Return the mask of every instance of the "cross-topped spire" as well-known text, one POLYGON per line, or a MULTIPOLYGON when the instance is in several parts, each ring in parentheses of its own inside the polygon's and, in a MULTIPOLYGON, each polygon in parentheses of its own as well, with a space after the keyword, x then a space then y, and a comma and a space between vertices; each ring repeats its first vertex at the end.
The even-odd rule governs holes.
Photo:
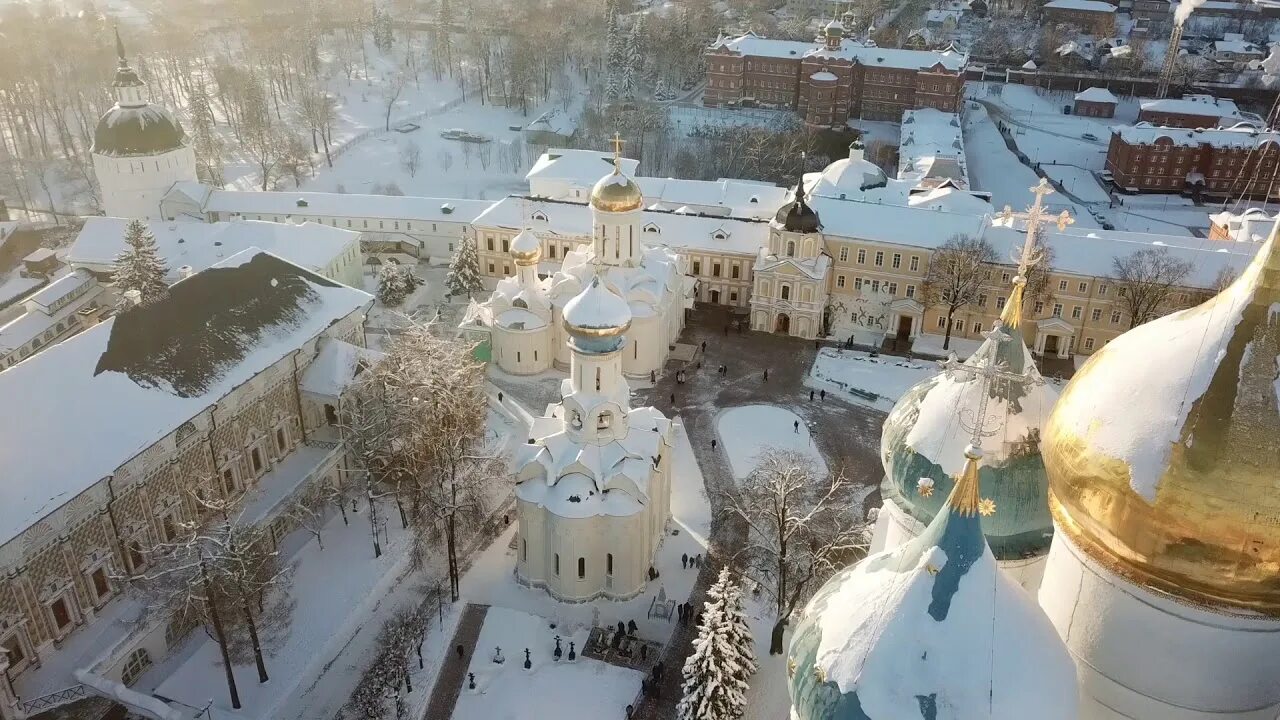
POLYGON ((1060 231, 1075 222, 1069 212, 1065 210, 1055 216, 1044 207, 1044 197, 1055 192, 1046 179, 1042 178, 1038 184, 1029 189, 1035 196, 1034 204, 1024 212, 1014 212, 1010 206, 1006 206, 999 217, 1004 220, 1022 219, 1026 221, 1026 231, 1023 249, 1016 259, 1019 265, 1019 275, 1024 278, 1031 267, 1041 260, 1042 253, 1036 250, 1040 230, 1044 221, 1056 221, 1060 231))
POLYGON ((615 172, 620 173, 621 171, 621 159, 622 147, 625 142, 621 137, 619 133, 615 131, 615 135, 611 141, 614 151, 614 160, 615 172))
POLYGON ((116 50, 119 63, 123 65, 127 64, 126 54, 120 34, 118 25, 113 26, 115 37, 116 50))

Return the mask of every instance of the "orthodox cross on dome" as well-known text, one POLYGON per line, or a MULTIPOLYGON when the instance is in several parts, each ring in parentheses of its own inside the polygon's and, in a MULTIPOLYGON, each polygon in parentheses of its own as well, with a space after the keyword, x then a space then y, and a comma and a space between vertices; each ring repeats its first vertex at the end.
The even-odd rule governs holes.
POLYGON ((118 25, 114 25, 113 27, 115 35, 116 50, 119 62, 124 65, 127 62, 125 52, 118 25))
POLYGON ((1031 267, 1041 261, 1043 253, 1037 250, 1037 242, 1042 224, 1047 221, 1056 221, 1060 231, 1075 221, 1066 209, 1055 216, 1045 208, 1043 201, 1044 197, 1055 192, 1046 179, 1041 178, 1040 182, 1029 190, 1036 196, 1033 205, 1024 212, 1015 212, 1007 204, 998 219, 1010 222, 1015 219, 1022 219, 1026 221, 1026 231, 1023 249, 1016 259, 1019 266, 1018 275, 1025 279, 1027 273, 1031 267))
POLYGON ((619 133, 615 131, 615 134, 611 141, 614 152, 614 162, 615 172, 621 172, 621 158, 622 148, 625 142, 621 137, 619 133))

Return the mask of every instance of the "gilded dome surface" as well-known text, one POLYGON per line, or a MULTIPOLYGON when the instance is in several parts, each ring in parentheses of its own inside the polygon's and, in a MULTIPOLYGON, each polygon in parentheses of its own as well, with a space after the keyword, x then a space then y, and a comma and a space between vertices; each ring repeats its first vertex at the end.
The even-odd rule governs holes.
POLYGON ((634 181, 623 174, 615 164, 615 170, 598 181, 593 187, 590 197, 591 206, 598 210, 609 212, 626 212, 640 209, 643 204, 643 193, 639 187, 634 181))
POLYGON ((1042 450, 1050 483, 1050 505, 1059 530, 1099 563, 1136 583, 1220 612, 1252 611, 1280 617, 1280 382, 1280 250, 1274 230, 1251 264, 1232 285, 1205 303, 1132 329, 1096 352, 1065 389, 1046 427, 1042 450))
POLYGON ((1013 290, 1002 317, 1003 329, 994 331, 959 369, 934 376, 912 387, 892 409, 882 428, 881 458, 885 471, 881 494, 922 524, 928 525, 943 506, 963 460, 961 449, 969 442, 971 421, 983 408, 983 392, 987 393, 985 412, 987 429, 980 441, 985 458, 980 471, 981 495, 992 498, 1001 511, 983 522, 988 543, 997 560, 1008 560, 1036 556, 1047 552, 1052 538, 1052 522, 1047 503, 1047 478, 1040 450, 1041 432, 1057 400, 1058 391, 1042 379, 1022 339, 1020 328, 1023 288, 1019 283, 1013 290), (980 373, 991 366, 1003 375, 985 383, 980 373), (921 478, 932 481, 931 494, 920 494, 921 478))
POLYGON ((514 261, 519 265, 527 265, 536 264, 541 256, 541 244, 536 234, 526 228, 516 235, 510 246, 509 251, 514 261))

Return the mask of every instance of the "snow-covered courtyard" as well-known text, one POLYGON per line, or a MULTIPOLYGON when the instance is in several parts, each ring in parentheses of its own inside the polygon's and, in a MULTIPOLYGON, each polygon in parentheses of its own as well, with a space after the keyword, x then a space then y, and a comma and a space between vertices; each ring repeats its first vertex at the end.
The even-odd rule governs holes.
POLYGON ((847 401, 868 405, 887 412, 909 388, 939 372, 936 362, 920 360, 908 360, 899 356, 883 355, 874 358, 864 352, 824 347, 815 360, 805 384, 837 394, 847 401), (856 392, 875 394, 875 399, 856 392))
POLYGON ((816 473, 822 475, 826 473, 827 465, 812 439, 809 426, 800 416, 785 408, 768 405, 748 405, 726 409, 717 416, 717 431, 735 478, 741 479, 750 474, 757 465, 757 459, 761 452, 770 448, 795 451, 805 455, 813 462, 816 473))

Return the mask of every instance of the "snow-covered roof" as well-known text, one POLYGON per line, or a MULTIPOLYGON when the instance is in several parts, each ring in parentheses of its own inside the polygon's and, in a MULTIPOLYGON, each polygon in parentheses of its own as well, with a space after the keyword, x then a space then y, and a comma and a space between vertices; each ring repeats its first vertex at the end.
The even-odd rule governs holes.
POLYGON ((825 70, 821 70, 810 75, 810 79, 818 82, 833 81, 838 79, 835 74, 825 70))
POLYGON ((838 49, 828 51, 823 44, 768 39, 749 33, 741 36, 721 38, 711 45, 712 50, 722 49, 748 56, 801 59, 808 57, 850 61, 870 66, 894 67, 904 69, 927 69, 939 64, 949 71, 956 72, 962 70, 969 60, 967 55, 951 51, 914 50, 868 46, 846 37, 838 49))
POLYGON ((730 179, 712 181, 668 178, 646 177, 634 177, 651 208, 661 210, 674 210, 684 206, 697 206, 700 212, 745 218, 764 219, 771 218, 786 199, 788 189, 769 183, 755 182, 730 179))
POLYGON ((215 188, 213 186, 197 181, 177 181, 165 195, 179 194, 199 206, 203 208, 209 197, 215 188))
POLYGON ((1116 104, 1118 101, 1114 94, 1105 88, 1094 86, 1076 94, 1074 100, 1099 103, 1107 103, 1116 104))
POLYGON ((324 398, 338 399, 357 375, 364 369, 378 363, 386 355, 378 351, 354 345, 333 337, 325 337, 319 342, 317 355, 300 378, 300 391, 324 398))
POLYGON ((946 113, 930 108, 905 111, 900 129, 898 177, 906 179, 917 179, 929 177, 948 177, 965 188, 969 185, 966 166, 966 158, 959 115, 952 113, 946 113))
MULTIPOLYGON (((1075 664, 1060 637, 1034 599, 1000 569, 983 536, 982 518, 976 507, 966 510, 953 499, 920 536, 896 548, 870 556, 831 578, 810 600, 792 637, 789 652, 796 669, 788 675, 796 717, 975 718, 1073 720, 1077 717, 1078 694, 1075 664)), ((972 485, 966 505, 979 505, 978 481, 974 476, 964 482, 972 485)))
POLYGON ((1249 55, 1262 56, 1264 53, 1262 48, 1255 44, 1241 39, 1233 39, 1229 40, 1219 40, 1215 41, 1213 46, 1215 52, 1220 54, 1249 55))
MULTIPOLYGON (((642 238, 647 246, 663 245, 684 250, 700 250, 754 255, 758 248, 767 243, 768 225, 765 221, 645 210, 641 217, 642 238)), ((576 239, 591 237, 592 219, 590 207, 585 203, 510 196, 496 203, 475 221, 477 228, 491 227, 517 231, 527 227, 540 235, 576 239)))
POLYGON ((558 109, 552 109, 539 116, 525 127, 526 131, 550 132, 567 137, 573 135, 577 128, 577 122, 575 118, 558 109))
POLYGON ((1116 6, 1101 0, 1052 0, 1043 6, 1047 9, 1095 12, 1104 13, 1115 13, 1117 9, 1116 6))
POLYGON ((1255 148, 1266 142, 1280 142, 1280 131, 1261 131, 1250 126, 1226 128, 1192 129, 1187 128, 1154 126, 1144 122, 1133 126, 1112 126, 1112 132, 1119 135, 1122 140, 1130 144, 1152 144, 1164 137, 1177 146, 1190 147, 1207 145, 1218 148, 1255 148))
POLYGON ((43 307, 48 308, 62 298, 74 292, 84 285, 94 282, 92 275, 86 271, 78 269, 72 272, 65 273, 25 299, 26 302, 33 302, 43 307))
MULTIPOLYGON (((316 223, 291 224, 260 221, 237 220, 229 222, 207 223, 192 221, 152 221, 145 224, 155 238, 158 252, 167 264, 171 281, 178 279, 178 267, 189 266, 195 271, 200 271, 251 247, 266 251, 307 269, 319 272, 358 241, 359 233, 316 223)), ((115 259, 125 247, 124 236, 129 220, 109 217, 89 217, 66 254, 69 263, 103 270, 115 267, 115 259)))
POLYGON ((44 247, 39 247, 24 257, 23 260, 26 263, 40 263, 56 257, 56 252, 52 249, 44 247))
POLYGON ((282 220, 293 215, 304 217, 365 218, 381 218, 405 220, 413 222, 436 222, 469 223, 489 205, 488 201, 466 199, 335 193, 303 192, 261 192, 213 190, 204 208, 206 212, 234 213, 278 216, 282 220))
POLYGON ((166 298, 149 305, 134 307, 0 373, 0 402, 23 411, 0 414, 0 455, 5 458, 4 502, 0 502, 0 544, 10 541, 37 521, 99 481, 234 390, 337 322, 373 302, 369 294, 338 284, 255 248, 249 249, 174 285, 166 298))
POLYGON ((963 189, 951 186, 943 186, 912 194, 908 201, 909 207, 928 209, 941 212, 981 215, 993 212, 993 208, 989 202, 963 189))
POLYGON ((1217 98, 1209 95, 1198 94, 1188 95, 1181 98, 1164 98, 1143 101, 1139 107, 1143 111, 1205 116, 1222 118, 1239 119, 1243 117, 1234 101, 1227 98, 1217 98))
POLYGON ((566 327, 595 330, 623 328, 631 324, 632 314, 627 302, 604 286, 597 276, 582 292, 568 301, 564 307, 563 315, 566 327))
MULTIPOLYGON (((553 148, 545 151, 524 178, 528 181, 535 179, 569 179, 590 185, 612 172, 614 165, 613 153, 581 149, 567 149, 553 148)), ((622 174, 634 178, 639 161, 634 159, 623 157, 620 162, 622 174)))
POLYGON ((1250 242, 1259 243, 1266 240, 1273 227, 1280 218, 1280 214, 1268 215, 1264 209, 1258 208, 1251 208, 1239 214, 1224 211, 1211 215, 1210 219, 1213 225, 1221 228, 1233 240, 1240 242, 1250 242))

